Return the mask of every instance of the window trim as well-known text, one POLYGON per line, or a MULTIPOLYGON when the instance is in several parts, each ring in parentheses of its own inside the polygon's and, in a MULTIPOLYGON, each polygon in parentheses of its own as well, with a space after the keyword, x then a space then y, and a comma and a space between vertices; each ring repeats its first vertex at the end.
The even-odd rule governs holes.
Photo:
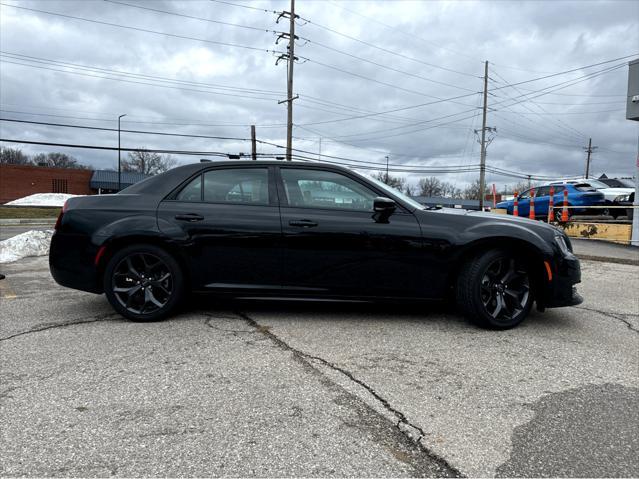
POLYGON ((278 199, 277 192, 275 188, 274 172, 273 171, 274 167, 270 165, 247 165, 220 165, 202 169, 194 173, 183 181, 161 201, 169 201, 179 203, 183 203, 207 205, 209 204, 214 205, 251 206, 267 207, 278 206, 278 199), (220 170, 236 170, 239 169, 262 169, 267 171, 268 203, 255 204, 243 202, 224 202, 204 201, 204 174, 208 172, 220 170), (194 180, 199 176, 201 179, 200 201, 189 201, 177 199, 177 196, 194 180))

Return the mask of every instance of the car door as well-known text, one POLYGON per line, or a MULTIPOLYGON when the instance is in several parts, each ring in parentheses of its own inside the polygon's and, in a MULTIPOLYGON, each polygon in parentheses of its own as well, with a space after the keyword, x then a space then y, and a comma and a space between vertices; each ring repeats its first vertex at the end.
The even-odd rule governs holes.
POLYGON ((519 216, 523 216, 525 217, 529 216, 530 206, 530 195, 531 191, 530 189, 521 193, 518 199, 518 212, 519 216))
POLYGON ((184 186, 158 205, 158 223, 161 230, 179 241, 188 258, 193 274, 194 286, 220 290, 245 289, 250 291, 280 289, 279 262, 281 231, 277 194, 272 177, 273 171, 266 166, 213 167, 188 179, 184 186))
POLYGON ((279 170, 278 186, 283 236, 283 249, 282 280, 284 289, 299 294, 309 293, 336 296, 419 296, 428 280, 421 255, 422 242, 420 226, 412 213, 400 205, 385 222, 373 213, 373 200, 382 195, 372 185, 368 185, 355 175, 319 167, 282 166, 279 170))
POLYGON ((544 186, 536 188, 535 193, 535 216, 547 216, 548 212, 549 202, 549 196, 550 186, 544 186))

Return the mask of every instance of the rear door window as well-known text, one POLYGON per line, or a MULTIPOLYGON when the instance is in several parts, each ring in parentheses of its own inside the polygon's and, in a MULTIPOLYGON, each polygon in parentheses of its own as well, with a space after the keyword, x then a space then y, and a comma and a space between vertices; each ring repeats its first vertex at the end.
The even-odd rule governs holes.
POLYGON ((204 202, 216 203, 225 203, 259 205, 269 205, 268 182, 268 168, 237 168, 235 169, 217 169, 205 172, 203 176, 204 180, 203 189, 203 198, 204 202))
POLYGON ((202 200, 202 177, 203 176, 199 175, 189 183, 180 191, 176 197, 177 202, 178 201, 194 202, 196 201, 198 202, 202 200))

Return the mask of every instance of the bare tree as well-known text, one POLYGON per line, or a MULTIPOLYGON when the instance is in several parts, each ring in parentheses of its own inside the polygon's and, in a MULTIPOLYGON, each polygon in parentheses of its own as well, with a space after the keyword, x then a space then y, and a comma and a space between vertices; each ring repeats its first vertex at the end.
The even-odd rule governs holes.
POLYGON ((404 190, 403 192, 408 196, 414 196, 415 192, 415 189, 408 183, 407 182, 404 186, 404 190))
POLYGON ((419 193, 420 196, 431 197, 439 197, 443 196, 443 184, 438 178, 434 177, 421 178, 418 183, 419 193))
POLYGON ((72 156, 63 153, 54 152, 45 154, 43 153, 38 154, 33 157, 33 164, 56 168, 88 169, 88 167, 78 162, 78 160, 72 156))
POLYGON ((517 183, 510 185, 505 185, 504 189, 504 193, 507 194, 514 194, 514 192, 522 193, 523 192, 529 189, 532 185, 527 181, 521 181, 517 183))
MULTIPOLYGON (((463 198, 471 200, 480 200, 480 181, 481 180, 477 179, 463 190, 463 198)), ((489 190, 484 182, 484 192, 489 190)))
POLYGON ((443 182, 442 185, 443 196, 446 197, 460 199, 462 198, 463 194, 462 190, 454 185, 453 183, 447 182, 443 182))
POLYGON ((145 149, 142 149, 129 152, 127 160, 122 161, 122 167, 123 171, 143 173, 149 175, 154 175, 162 173, 174 167, 178 163, 169 155, 162 155, 157 153, 146 151, 145 149))
POLYGON ((400 191, 403 191, 406 182, 405 178, 388 175, 384 172, 380 171, 373 175, 374 178, 400 191))
POLYGON ((32 164, 30 158, 19 149, 15 148, 4 148, 4 147, 0 149, 0 164, 28 165, 32 164))
POLYGON ((421 178, 418 185, 421 196, 432 197, 439 197, 462 198, 462 191, 452 183, 440 180, 435 177, 421 178))

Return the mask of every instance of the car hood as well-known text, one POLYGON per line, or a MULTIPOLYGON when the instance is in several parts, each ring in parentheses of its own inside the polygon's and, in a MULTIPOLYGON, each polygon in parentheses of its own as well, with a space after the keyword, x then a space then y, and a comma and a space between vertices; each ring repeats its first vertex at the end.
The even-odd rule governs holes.
POLYGON ((525 217, 483 212, 452 208, 444 208, 436 210, 421 210, 420 214, 439 214, 448 216, 458 218, 465 223, 467 227, 472 227, 482 223, 513 225, 526 228, 547 239, 551 240, 559 232, 563 235, 563 230, 542 221, 532 220, 525 217))
POLYGON ((633 188, 603 188, 596 190, 604 195, 605 199, 612 201, 617 197, 621 195, 627 195, 631 194, 634 190, 633 188))

